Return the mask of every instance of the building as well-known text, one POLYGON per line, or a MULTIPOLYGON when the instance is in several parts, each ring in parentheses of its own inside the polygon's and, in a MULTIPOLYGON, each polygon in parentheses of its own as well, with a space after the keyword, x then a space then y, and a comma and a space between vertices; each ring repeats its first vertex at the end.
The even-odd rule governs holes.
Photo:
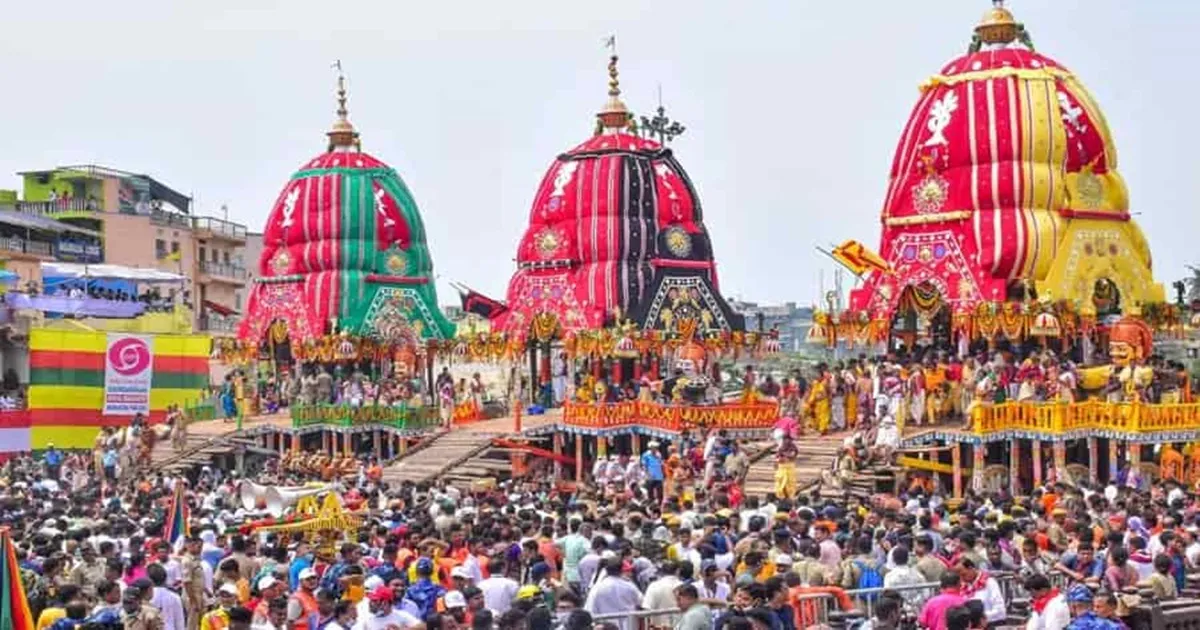
POLYGON ((781 348, 785 352, 799 352, 803 346, 813 322, 813 309, 808 307, 798 307, 794 302, 772 305, 736 300, 732 300, 730 305, 733 310, 744 316, 747 329, 769 331, 773 329, 778 330, 781 348))
MULTIPOLYGON (((0 253, 8 268, 18 272, 22 286, 42 287, 43 279, 38 265, 20 265, 20 260, 57 261, 90 264, 102 263, 177 273, 185 277, 182 288, 168 290, 192 310, 192 328, 221 335, 234 333, 247 286, 244 249, 248 239, 245 226, 222 218, 194 215, 191 198, 148 176, 95 165, 81 165, 18 173, 22 178, 21 196, 14 191, 0 191, 0 212, 7 205, 15 223, 42 222, 27 229, 28 236, 11 235, 7 253, 0 253)), ((0 216, 0 250, 5 250, 4 237, 14 231, 4 227, 6 216, 0 216)))

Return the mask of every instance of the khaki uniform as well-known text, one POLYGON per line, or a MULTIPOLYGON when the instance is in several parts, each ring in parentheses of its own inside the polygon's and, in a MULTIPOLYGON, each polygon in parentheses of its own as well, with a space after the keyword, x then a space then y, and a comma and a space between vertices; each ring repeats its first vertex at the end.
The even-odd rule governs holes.
POLYGON ((207 597, 205 589, 205 576, 200 557, 186 556, 182 563, 181 572, 183 603, 187 620, 187 630, 198 630, 201 617, 207 609, 207 597))
POLYGON ((925 579, 928 582, 939 582, 943 574, 946 570, 946 566, 944 563, 930 555, 926 555, 918 559, 914 567, 925 579))
POLYGON ((808 586, 823 586, 827 585, 827 574, 826 567, 817 560, 810 558, 805 558, 793 564, 792 571, 798 575, 803 585, 808 586))
POLYGON ((104 579, 106 566, 105 562, 101 559, 95 559, 90 565, 82 561, 73 568, 69 575, 70 583, 74 584, 80 587, 82 593, 90 598, 96 596, 96 586, 104 579))
POLYGON ((158 611, 152 607, 143 605, 137 613, 132 614, 126 613, 122 613, 123 630, 163 630, 164 626, 164 622, 158 611))
POLYGON ((259 570, 259 565, 256 560, 242 553, 235 553, 228 556, 238 562, 239 576, 252 583, 259 570))

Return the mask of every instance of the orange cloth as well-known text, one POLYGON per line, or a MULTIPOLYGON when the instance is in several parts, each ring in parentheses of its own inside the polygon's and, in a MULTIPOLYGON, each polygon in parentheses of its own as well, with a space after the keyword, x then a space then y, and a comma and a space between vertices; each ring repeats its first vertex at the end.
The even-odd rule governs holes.
POLYGON ((854 605, 851 599, 842 588, 829 586, 823 587, 807 587, 802 586, 789 589, 789 602, 795 613, 795 628, 808 628, 828 621, 820 618, 820 602, 822 598, 801 598, 802 595, 831 595, 840 611, 853 611, 854 605))
POLYGON ((294 593, 293 596, 301 606, 302 610, 302 614, 297 620, 292 623, 293 630, 308 630, 311 615, 318 612, 318 606, 316 600, 310 593, 301 590, 294 593))
POLYGON ((936 391, 946 380, 946 369, 942 366, 938 366, 931 368, 925 368, 924 371, 927 391, 936 391))

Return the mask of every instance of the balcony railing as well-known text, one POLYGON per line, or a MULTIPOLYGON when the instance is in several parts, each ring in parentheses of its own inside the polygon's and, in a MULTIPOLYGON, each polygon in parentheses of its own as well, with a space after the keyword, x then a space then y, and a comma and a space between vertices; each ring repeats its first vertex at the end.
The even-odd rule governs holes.
POLYGON ((237 331, 238 322, 235 318, 211 315, 202 315, 199 320, 199 330, 206 332, 212 332, 233 333, 237 331))
POLYGON ((1192 435, 1200 432, 1200 403, 1113 403, 1102 401, 1084 401, 1073 403, 1008 403, 976 406, 972 412, 972 433, 983 438, 1005 438, 1011 434, 1040 435, 1046 438, 1091 434, 1123 437, 1127 439, 1162 434, 1192 435))
POLYGON ((192 218, 187 215, 158 208, 150 209, 149 215, 151 223, 169 227, 188 228, 192 227, 192 218))
POLYGON ((745 431, 752 430, 770 430, 779 418, 779 404, 767 402, 743 404, 728 404, 704 406, 680 405, 667 405, 650 402, 630 401, 631 402, 593 404, 568 402, 563 409, 563 424, 587 430, 604 430, 637 425, 673 432, 706 427, 745 431))
POLYGON ((54 216, 66 212, 73 212, 84 211, 99 212, 103 211, 103 204, 99 200, 87 198, 73 198, 50 201, 16 201, 16 207, 17 211, 49 216, 54 216))
POLYGON ((226 263, 207 261, 200 261, 199 267, 201 272, 208 275, 244 281, 247 277, 247 271, 243 266, 226 263))
POLYGON ((301 428, 317 425, 350 426, 373 425, 384 425, 400 430, 425 430, 438 426, 439 422, 437 407, 417 407, 399 406, 395 407, 371 405, 356 407, 343 404, 338 405, 293 405, 290 410, 294 428, 301 428))
POLYGON ((195 230, 206 230, 212 232, 213 234, 236 240, 245 240, 247 236, 247 230, 245 226, 213 217, 195 217, 193 224, 195 230))
POLYGON ((15 253, 20 253, 38 256, 53 257, 53 245, 49 243, 34 241, 28 241, 19 237, 14 236, 12 237, 0 237, 0 250, 15 253))

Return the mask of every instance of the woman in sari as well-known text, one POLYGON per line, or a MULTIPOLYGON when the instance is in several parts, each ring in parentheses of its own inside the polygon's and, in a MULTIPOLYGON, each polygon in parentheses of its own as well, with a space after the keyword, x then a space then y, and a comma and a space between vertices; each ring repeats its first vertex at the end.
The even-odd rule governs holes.
POLYGON ((829 429, 831 418, 831 408, 828 372, 823 364, 819 368, 819 375, 812 383, 806 403, 807 413, 811 418, 813 428, 823 436, 829 429))
POLYGON ((796 496, 797 488, 795 469, 795 460, 798 455, 798 450, 790 437, 785 435, 776 453, 775 488, 775 497, 782 499, 790 499, 796 496))

